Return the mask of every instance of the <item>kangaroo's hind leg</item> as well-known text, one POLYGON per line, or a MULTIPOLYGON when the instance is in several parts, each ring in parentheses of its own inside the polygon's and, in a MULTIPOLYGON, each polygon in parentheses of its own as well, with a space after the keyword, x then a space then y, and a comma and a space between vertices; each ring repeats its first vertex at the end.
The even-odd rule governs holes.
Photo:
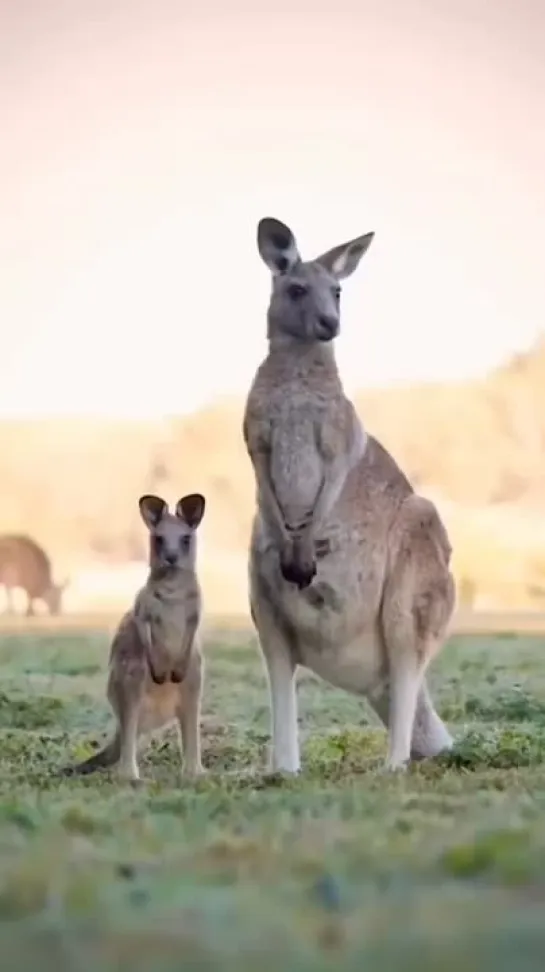
POLYGON ((118 723, 119 747, 119 758, 118 765, 120 777, 135 783, 140 780, 138 761, 138 743, 140 715, 145 685, 144 681, 145 675, 143 671, 135 671, 127 673, 122 678, 114 671, 111 676, 108 688, 108 697, 118 723))
POLYGON ((251 597, 251 612, 256 628, 268 678, 272 737, 271 769, 275 772, 283 772, 296 775, 300 770, 300 754, 298 732, 296 678, 296 667, 289 638, 275 614, 274 605, 268 600, 266 587, 253 578, 251 597))
POLYGON ((183 761, 183 768, 184 774, 191 778, 203 775, 204 771, 201 760, 201 735, 200 722, 203 670, 203 662, 200 655, 195 655, 184 680, 180 683, 177 715, 179 730, 180 749, 183 761))
POLYGON ((434 509, 428 502, 412 496, 397 524, 400 538, 385 587, 382 609, 382 626, 389 671, 389 703, 388 710, 389 748, 387 767, 400 770, 407 764, 414 750, 413 743, 430 748, 431 734, 435 733, 435 750, 441 741, 447 745, 451 737, 441 731, 442 725, 432 706, 424 679, 427 666, 443 644, 455 601, 454 581, 448 567, 448 558, 445 554, 440 522, 434 509))

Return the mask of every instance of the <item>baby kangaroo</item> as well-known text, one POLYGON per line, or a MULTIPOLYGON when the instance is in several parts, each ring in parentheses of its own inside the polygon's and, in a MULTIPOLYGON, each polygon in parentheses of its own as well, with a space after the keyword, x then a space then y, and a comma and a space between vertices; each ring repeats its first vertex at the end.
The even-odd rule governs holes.
POLYGON ((196 530, 202 520, 205 508, 205 498, 199 494, 190 494, 179 500, 172 515, 164 500, 154 495, 143 495, 139 501, 140 513, 150 532, 149 575, 146 583, 137 595, 132 609, 124 615, 114 636, 110 653, 107 695, 117 720, 117 728, 113 740, 100 751, 82 763, 63 771, 66 775, 87 773, 119 763, 121 776, 132 781, 138 780, 137 745, 140 738, 177 721, 186 774, 193 776, 203 773, 200 751, 200 706, 202 690, 203 662, 197 636, 201 613, 201 594, 196 572, 196 530))

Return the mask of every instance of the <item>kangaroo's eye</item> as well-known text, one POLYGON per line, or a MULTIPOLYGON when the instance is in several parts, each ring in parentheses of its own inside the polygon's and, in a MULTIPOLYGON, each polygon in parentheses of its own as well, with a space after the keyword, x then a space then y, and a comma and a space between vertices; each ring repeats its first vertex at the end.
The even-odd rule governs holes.
POLYGON ((163 537, 158 535, 157 535, 153 537, 154 543, 154 547, 157 552, 161 551, 161 550, 163 546, 163 537))
POLYGON ((291 299, 295 301, 299 300, 307 294, 307 288, 301 284, 291 283, 287 289, 288 294, 291 299))
POLYGON ((337 303, 340 299, 341 294, 341 290, 340 286, 337 286, 333 288, 333 295, 337 303))
POLYGON ((182 536, 180 540, 180 544, 181 550, 186 552, 188 551, 190 547, 191 539, 189 535, 184 535, 186 536, 182 536))

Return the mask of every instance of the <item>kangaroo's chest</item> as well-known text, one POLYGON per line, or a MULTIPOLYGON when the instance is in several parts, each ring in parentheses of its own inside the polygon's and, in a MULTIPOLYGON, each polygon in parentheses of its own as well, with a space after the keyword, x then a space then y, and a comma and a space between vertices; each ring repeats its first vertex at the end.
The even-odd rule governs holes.
POLYGON ((153 640, 159 643, 171 653, 176 653, 180 648, 184 638, 186 628, 185 615, 181 612, 176 611, 174 612, 163 611, 154 615, 150 622, 151 632, 153 640))
POLYGON ((289 439, 307 443, 315 438, 315 428, 321 426, 329 413, 335 406, 332 396, 323 391, 312 389, 293 381, 286 381, 278 384, 269 384, 264 388, 256 388, 248 400, 246 420, 248 437, 250 447, 268 451, 281 440, 289 439))

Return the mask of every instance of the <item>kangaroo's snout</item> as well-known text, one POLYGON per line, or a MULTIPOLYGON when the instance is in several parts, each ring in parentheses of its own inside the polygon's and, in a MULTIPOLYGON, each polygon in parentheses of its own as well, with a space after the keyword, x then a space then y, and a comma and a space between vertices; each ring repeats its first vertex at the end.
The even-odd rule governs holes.
POLYGON ((339 321, 337 317, 326 315, 320 315, 318 321, 318 336, 321 341, 327 341, 331 340, 337 336, 339 329, 339 321))

